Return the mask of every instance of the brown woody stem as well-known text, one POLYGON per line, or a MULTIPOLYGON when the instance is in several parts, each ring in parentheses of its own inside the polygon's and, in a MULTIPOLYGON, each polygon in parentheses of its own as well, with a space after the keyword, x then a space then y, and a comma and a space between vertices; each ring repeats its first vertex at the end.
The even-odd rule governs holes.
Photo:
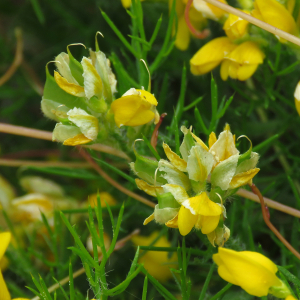
POLYGON ((103 179, 110 183, 113 186, 118 189, 118 190, 142 203, 146 204, 146 205, 154 208, 156 204, 139 195, 127 189, 121 185, 100 168, 100 167, 94 160, 86 150, 77 146, 79 152, 92 167, 103 177, 103 179))
POLYGON ((266 224, 270 229, 285 246, 300 260, 300 254, 280 233, 271 222, 268 216, 268 214, 266 210, 266 207, 263 196, 262 195, 258 188, 255 185, 255 184, 250 185, 250 186, 254 194, 255 194, 259 197, 261 205, 262 212, 263 218, 266 224))

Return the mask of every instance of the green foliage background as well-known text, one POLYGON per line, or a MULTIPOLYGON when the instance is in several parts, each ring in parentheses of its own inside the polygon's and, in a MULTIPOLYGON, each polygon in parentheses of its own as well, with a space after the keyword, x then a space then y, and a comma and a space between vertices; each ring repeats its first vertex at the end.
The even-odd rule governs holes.
MULTIPOLYGON (((261 170, 254 181, 265 196, 287 205, 300 209, 300 167, 299 143, 300 137, 300 119, 295 109, 293 94, 298 81, 300 68, 297 58, 288 47, 279 43, 273 36, 266 34, 269 44, 266 48, 266 59, 252 78, 246 82, 230 80, 223 82, 220 78, 218 69, 212 72, 218 87, 219 104, 234 95, 233 99, 225 113, 215 125, 218 134, 227 122, 236 136, 247 135, 252 141, 254 146, 260 145, 258 152, 261 156, 259 166, 261 170)), ((106 13, 134 49, 144 46, 135 39, 130 39, 128 35, 137 35, 136 28, 131 23, 131 18, 119 1, 71 1, 45 0, 17 1, 0 2, 0 75, 6 71, 13 59, 15 46, 14 29, 18 27, 22 28, 24 43, 24 60, 35 72, 42 85, 45 80, 45 64, 73 43, 81 43, 93 48, 96 31, 102 32, 105 38, 98 37, 100 48, 113 62, 113 68, 117 75, 119 96, 132 86, 133 82, 145 86, 148 80, 142 63, 129 52, 102 16, 99 7, 106 13)), ((189 59, 207 41, 192 39, 189 50, 182 52, 174 48, 152 74, 152 91, 159 102, 158 111, 168 113, 161 127, 158 142, 158 152, 163 155, 161 145, 164 140, 174 149, 174 110, 178 118, 178 125, 194 126, 196 134, 205 141, 208 137, 199 120, 199 111, 207 129, 211 120, 211 74, 196 77, 189 73, 189 59), (202 95, 203 99, 194 106, 188 106, 202 95)), ((92 171, 80 170, 59 174, 57 169, 25 168, 18 169, 1 166, 1 174, 22 194, 18 181, 21 176, 31 174, 44 176, 52 179, 63 186, 66 192, 81 202, 98 189, 108 191, 116 197, 120 204, 125 202, 125 210, 119 236, 124 236, 139 227, 145 235, 157 229, 168 235, 174 247, 183 241, 176 230, 164 230, 155 223, 142 227, 143 220, 152 213, 151 209, 115 190, 92 171)), ((296 276, 300 276, 299 261, 280 243, 263 222, 260 206, 253 202, 235 196, 227 207, 228 217, 227 224, 231 231, 231 237, 226 246, 236 250, 251 250, 263 253, 296 276)), ((56 234, 48 244, 57 249, 57 259, 48 272, 42 268, 36 268, 29 262, 33 254, 43 260, 42 253, 34 253, 34 236, 27 237, 32 246, 25 250, 10 250, 11 268, 5 275, 12 297, 25 296, 32 297, 24 285, 35 288, 30 275, 41 274, 47 287, 53 284, 53 276, 59 280, 68 274, 70 257, 75 271, 82 263, 66 247, 72 246, 74 242, 61 219, 57 214, 56 234)), ((0 122, 44 130, 53 131, 54 123, 43 116, 40 109, 41 96, 32 88, 26 68, 23 63, 14 76, 0 88, 0 122)), ((200 233, 191 233, 186 238, 186 246, 201 250, 201 255, 192 254, 188 267, 187 275, 192 283, 191 299, 209 299, 227 284, 213 271, 205 298, 200 294, 211 265, 211 254, 217 252, 200 233)), ((142 4, 144 15, 144 28, 146 37, 149 42, 158 19, 162 16, 162 22, 157 37, 147 58, 150 69, 165 40, 169 18, 168 4, 164 1, 147 1, 142 4)), ((0 133, 1 155, 5 158, 15 152, 58 148, 60 160, 71 161, 74 150, 56 143, 0 133)), ((108 280, 112 287, 125 279, 136 249, 129 243, 124 249, 113 254, 109 262, 108 280)), ((280 232, 299 250, 299 220, 288 215, 270 209, 271 219, 280 232)), ((126 292, 120 295, 120 299, 130 299, 141 298, 144 278, 139 274, 129 286, 126 292)), ((231 287, 221 299, 255 299, 237 287, 231 287)), ((88 281, 75 278, 75 287, 79 293, 76 299, 83 299, 89 287, 88 281)), ((85 215, 77 223, 76 229, 83 242, 88 234, 84 221, 85 215)), ((127 188, 140 193, 134 185, 116 174, 111 175, 127 188)), ((211 38, 222 35, 221 27, 210 21, 211 38)), ((163 298, 149 282, 147 299, 163 298)), ((72 52, 77 59, 88 53, 81 46, 73 46, 72 52)), ((165 287, 175 295, 180 293, 174 281, 169 281, 165 287)), ((248 145, 245 140, 238 145, 241 152, 246 152, 248 145)), ((107 154, 102 154, 101 160, 120 161, 107 154)), ((104 224, 110 230, 109 217, 104 210, 104 224)), ((141 147, 140 152, 151 155, 146 147, 141 147)), ((292 286, 299 290, 299 281, 295 281, 292 286)), ((112 212, 117 218, 117 210, 112 212)), ((37 154, 33 159, 40 159, 37 154)), ((103 165, 104 170, 110 171, 103 165)))

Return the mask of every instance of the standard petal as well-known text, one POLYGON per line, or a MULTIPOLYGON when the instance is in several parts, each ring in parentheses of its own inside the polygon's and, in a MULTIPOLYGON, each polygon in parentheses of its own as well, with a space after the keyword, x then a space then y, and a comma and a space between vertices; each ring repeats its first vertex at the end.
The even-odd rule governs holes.
POLYGON ((196 222, 198 217, 192 214, 189 209, 187 209, 183 206, 181 206, 181 207, 178 214, 178 226, 180 234, 183 236, 187 235, 192 229, 194 226, 196 222))
POLYGON ((182 186, 173 184, 166 184, 162 186, 162 187, 165 193, 170 192, 179 203, 181 203, 189 198, 189 197, 186 191, 182 186))
POLYGON ((112 102, 111 108, 114 114, 115 121, 118 127, 124 126, 137 126, 145 124, 151 121, 155 116, 154 112, 151 111, 151 105, 149 102, 142 100, 141 96, 135 95, 130 95, 128 96, 124 96, 112 102))
POLYGON ((81 62, 84 71, 82 75, 84 79, 84 89, 86 97, 89 99, 95 95, 99 98, 103 97, 102 96, 103 86, 102 81, 100 76, 93 65, 91 60, 85 57, 84 56, 81 62))
POLYGON ((229 185, 230 190, 231 189, 234 189, 244 185, 248 183, 260 170, 259 168, 254 168, 256 169, 252 169, 246 172, 240 173, 234 176, 231 181, 229 185))
POLYGON ((234 175, 235 174, 239 156, 240 155, 236 154, 232 156, 231 156, 227 159, 221 162, 216 166, 211 174, 211 182, 212 186, 216 187, 220 187, 223 190, 227 190, 229 187, 230 182, 231 182, 234 175))
POLYGON ((136 178, 135 181, 139 189, 144 191, 145 192, 149 195, 155 197, 157 196, 157 192, 159 194, 161 194, 165 191, 164 190, 163 188, 159 186, 155 186, 151 185, 144 181, 140 179, 136 178))
POLYGON ((205 191, 199 195, 191 198, 190 198, 182 203, 183 207, 184 206, 191 211, 190 212, 194 215, 213 216, 220 216, 222 212, 222 210, 221 206, 214 202, 210 200, 205 191))
POLYGON ((169 160, 173 165, 174 166, 179 170, 183 172, 187 171, 186 170, 187 164, 187 162, 181 158, 175 153, 173 152, 167 144, 163 143, 163 148, 166 155, 169 160))
POLYGON ((203 147, 199 145, 197 145, 192 147, 190 151, 190 155, 188 156, 187 167, 188 174, 190 179, 195 181, 204 182, 206 179, 212 168, 214 161, 213 155, 207 151, 203 149, 203 147))
POLYGON ((97 118, 91 115, 90 115, 85 111, 79 108, 74 107, 76 108, 69 110, 67 114, 68 115, 68 119, 72 122, 78 127, 79 127, 82 133, 89 139, 94 140, 97 138, 98 132, 98 127, 99 127, 97 118))

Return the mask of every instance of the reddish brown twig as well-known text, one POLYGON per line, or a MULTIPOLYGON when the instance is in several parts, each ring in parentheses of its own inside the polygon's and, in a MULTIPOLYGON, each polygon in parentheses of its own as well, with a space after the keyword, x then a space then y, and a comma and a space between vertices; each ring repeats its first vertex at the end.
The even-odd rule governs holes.
POLYGON ((193 0, 188 0, 185 10, 184 15, 186 23, 190 31, 195 37, 199 39, 203 39, 207 37, 210 33, 211 32, 207 29, 205 29, 201 32, 196 29, 191 23, 189 17, 189 11, 192 4, 193 0))
POLYGON ((168 113, 163 113, 160 115, 160 119, 159 121, 156 125, 151 138, 151 144, 156 151, 157 140, 158 136, 158 131, 161 124, 164 118, 167 114, 168 113))
POLYGON ((1 86, 12 77, 21 63, 23 58, 23 45, 22 32, 20 28, 16 28, 15 30, 15 34, 17 41, 15 56, 13 61, 11 65, 5 73, 0 79, 0 86, 1 86))
POLYGON ((113 186, 125 194, 149 206, 154 208, 156 204, 139 195, 127 189, 121 185, 112 178, 105 172, 100 168, 100 167, 94 160, 87 151, 82 148, 79 147, 79 146, 75 146, 77 147, 80 154, 84 157, 86 161, 90 163, 93 168, 101 175, 103 179, 110 183, 113 186))
POLYGON ((300 260, 300 254, 280 233, 271 222, 268 216, 268 214, 266 210, 266 206, 264 202, 264 199, 258 188, 253 184, 250 186, 253 192, 254 193, 258 196, 260 200, 263 217, 264 220, 266 224, 270 229, 285 246, 300 260))

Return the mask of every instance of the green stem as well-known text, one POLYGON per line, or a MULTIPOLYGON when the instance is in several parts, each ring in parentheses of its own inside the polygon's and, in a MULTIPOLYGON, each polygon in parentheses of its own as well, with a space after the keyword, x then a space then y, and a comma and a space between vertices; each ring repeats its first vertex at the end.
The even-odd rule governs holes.
POLYGON ((203 287, 200 295, 199 300, 203 300, 205 296, 207 289, 213 273, 215 267, 215 263, 213 263, 210 268, 209 272, 207 276, 203 287))

